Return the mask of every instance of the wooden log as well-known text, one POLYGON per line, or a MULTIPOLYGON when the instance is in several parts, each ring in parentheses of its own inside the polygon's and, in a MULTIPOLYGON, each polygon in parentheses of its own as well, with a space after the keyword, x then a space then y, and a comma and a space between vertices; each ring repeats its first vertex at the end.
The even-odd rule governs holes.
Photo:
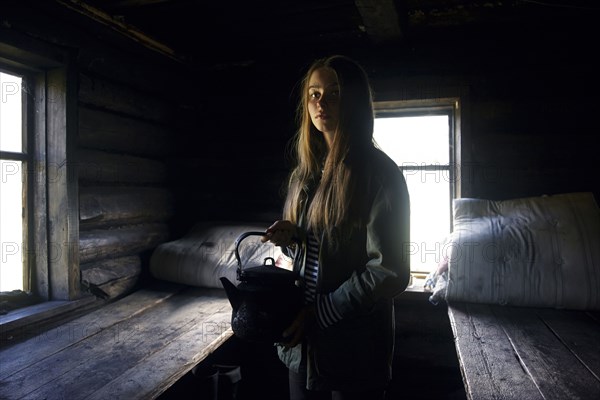
POLYGON ((111 229, 97 229, 80 232, 79 245, 79 255, 81 263, 89 263, 129 255, 139 254, 144 251, 153 249, 159 244, 168 240, 169 236, 168 226, 165 224, 141 224, 111 229))
POLYGON ((80 189, 79 205, 80 229, 87 230, 110 225, 123 225, 156 222, 166 222, 174 213, 173 195, 166 189, 147 187, 82 187, 80 189))
POLYGON ((170 132, 161 126, 136 119, 125 117, 109 112, 102 111, 79 106, 79 128, 78 143, 79 147, 124 153, 145 156, 164 156, 169 154, 172 142, 169 136, 170 132))
POLYGON ((166 94, 173 97, 177 89, 185 90, 185 86, 180 83, 185 79, 187 70, 182 66, 173 64, 168 60, 153 57, 149 58, 129 53, 125 54, 121 49, 106 42, 93 42, 95 46, 89 46, 90 40, 85 39, 79 45, 78 59, 82 73, 92 76, 103 76, 108 77, 113 81, 122 82, 127 85, 144 91, 159 95, 166 94), (168 71, 169 79, 156 79, 157 74, 168 71))
POLYGON ((79 101, 85 104, 112 111, 152 121, 161 122, 165 124, 169 123, 173 117, 173 113, 168 103, 161 100, 157 97, 151 97, 146 94, 134 91, 127 87, 110 82, 99 77, 94 77, 87 75, 80 74, 79 97, 79 101))
POLYGON ((129 294, 133 292, 138 286, 140 275, 130 276, 117 279, 106 283, 98 287, 102 292, 106 294, 106 299, 115 299, 120 298, 129 294))
POLYGON ((137 255, 133 256, 128 256, 91 263, 81 264, 81 278, 85 288, 92 285, 103 292, 110 298, 116 298, 128 293, 136 284, 141 273, 142 267, 141 258, 137 255))
POLYGON ((122 155, 99 151, 79 149, 77 153, 77 160, 76 164, 79 177, 81 183, 134 183, 138 184, 147 183, 164 183, 167 179, 167 171, 165 163, 158 161, 145 158, 122 155))
POLYGON ((133 255, 95 262, 82 264, 81 267, 81 274, 82 280, 84 280, 95 285, 101 285, 120 278, 139 275, 141 271, 141 258, 137 255, 133 255))

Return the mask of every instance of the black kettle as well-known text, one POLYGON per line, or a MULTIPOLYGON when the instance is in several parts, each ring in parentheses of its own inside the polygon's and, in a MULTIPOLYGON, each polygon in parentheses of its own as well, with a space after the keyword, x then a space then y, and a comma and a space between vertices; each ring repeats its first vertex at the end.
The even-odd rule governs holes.
MULTIPOLYGON (((283 341, 282 333, 293 321, 303 306, 303 290, 299 283, 299 275, 295 267, 292 271, 275 266, 275 260, 271 257, 266 257, 261 265, 242 267, 239 251, 239 246, 242 241, 249 236, 264 236, 265 232, 245 232, 238 237, 235 242, 235 256, 238 264, 237 273, 237 279, 240 283, 236 286, 226 277, 220 278, 232 307, 231 327, 236 336, 246 341, 258 343, 274 343, 283 341)), ((296 246, 295 260, 300 250, 299 242, 296 246)))

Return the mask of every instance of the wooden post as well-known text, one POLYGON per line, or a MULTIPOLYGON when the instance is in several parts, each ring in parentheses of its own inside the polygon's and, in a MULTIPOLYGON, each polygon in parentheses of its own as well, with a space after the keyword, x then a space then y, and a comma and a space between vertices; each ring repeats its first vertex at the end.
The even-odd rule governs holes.
POLYGON ((77 76, 67 66, 47 71, 47 136, 48 146, 47 153, 48 173, 47 177, 48 187, 48 258, 50 295, 51 299, 70 300, 79 297, 79 264, 78 187, 77 170, 70 163, 74 156, 73 147, 76 138, 77 118, 77 95, 76 88, 77 76))

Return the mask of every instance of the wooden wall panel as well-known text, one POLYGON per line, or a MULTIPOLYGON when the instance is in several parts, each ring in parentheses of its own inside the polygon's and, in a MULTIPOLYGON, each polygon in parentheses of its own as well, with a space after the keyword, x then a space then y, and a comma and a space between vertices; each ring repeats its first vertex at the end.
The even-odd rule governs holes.
POLYGON ((171 192, 165 188, 145 187, 132 187, 110 186, 91 187, 83 186, 80 190, 80 230, 87 230, 102 227, 109 227, 114 225, 135 224, 147 222, 167 222, 174 212, 173 196, 171 192))
POLYGON ((126 115, 157 122, 167 124, 172 121, 172 111, 167 98, 162 99, 156 96, 148 96, 143 90, 135 91, 131 89, 123 84, 116 83, 101 77, 81 73, 79 85, 79 99, 81 103, 116 112, 126 115))
POLYGON ((76 163, 80 181, 86 184, 102 183, 129 184, 166 184, 167 178, 167 168, 165 162, 158 160, 109 152, 83 149, 79 149, 77 153, 77 159, 76 163))
POLYGON ((167 160, 172 154, 174 130, 173 120, 174 108, 168 101, 168 96, 148 95, 144 88, 134 88, 123 82, 115 82, 114 76, 102 77, 97 72, 90 74, 84 72, 80 74, 79 99, 79 129, 76 167, 79 178, 79 216, 81 233, 79 239, 82 276, 88 290, 94 285, 104 291, 108 297, 122 296, 134 288, 147 267, 148 257, 141 255, 150 253, 156 246, 170 238, 168 223, 175 211, 174 198, 169 188, 167 160))
POLYGON ((142 156, 163 157, 172 152, 173 143, 172 138, 172 130, 165 126, 113 113, 81 106, 79 110, 79 126, 78 147, 103 150, 142 156))

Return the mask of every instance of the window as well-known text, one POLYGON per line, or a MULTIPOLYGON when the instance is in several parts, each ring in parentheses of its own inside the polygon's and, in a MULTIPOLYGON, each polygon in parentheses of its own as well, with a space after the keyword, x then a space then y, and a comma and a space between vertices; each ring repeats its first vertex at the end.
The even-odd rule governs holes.
POLYGON ((1 206, 2 229, 0 239, 1 260, 0 290, 21 289, 39 300, 71 300, 77 297, 79 288, 77 172, 70 162, 74 148, 77 101, 75 86, 77 80, 69 66, 70 55, 66 51, 16 35, 5 37, 0 43, 0 69, 1 75, 0 114, 1 206))
POLYGON ((405 177, 411 201, 410 258, 412 276, 422 277, 434 270, 445 252, 445 240, 451 231, 452 223, 452 201, 456 192, 454 170, 456 163, 455 144, 457 134, 456 123, 458 107, 457 101, 453 99, 441 100, 437 99, 433 101, 376 103, 376 116, 374 130, 374 138, 380 148, 395 161, 405 177))
POLYGON ((27 96, 23 96, 25 79, 21 76, 0 72, 0 213, 0 249, 1 253, 0 268, 0 291, 29 290, 26 251, 28 236, 26 227, 29 214, 27 182, 27 174, 23 172, 28 170, 29 156, 27 145, 26 103, 27 96))

